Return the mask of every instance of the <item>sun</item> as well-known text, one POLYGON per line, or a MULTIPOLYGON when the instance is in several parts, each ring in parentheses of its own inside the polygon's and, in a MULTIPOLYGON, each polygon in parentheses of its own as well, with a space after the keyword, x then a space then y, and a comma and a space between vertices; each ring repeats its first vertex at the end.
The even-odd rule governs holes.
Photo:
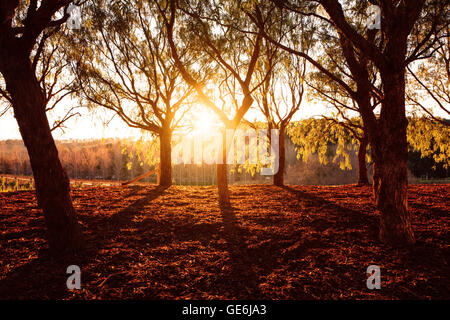
POLYGON ((205 109, 201 109, 193 113, 190 126, 191 130, 190 134, 194 136, 206 136, 212 134, 218 128, 219 124, 217 118, 213 112, 205 109))

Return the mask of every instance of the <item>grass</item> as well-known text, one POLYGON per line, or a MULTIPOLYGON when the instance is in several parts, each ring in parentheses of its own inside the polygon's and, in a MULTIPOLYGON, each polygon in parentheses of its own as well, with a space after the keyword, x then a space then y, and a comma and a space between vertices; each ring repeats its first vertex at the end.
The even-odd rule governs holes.
POLYGON ((443 184, 450 183, 450 177, 442 179, 420 179, 420 183, 427 184, 443 184))
POLYGON ((15 178, 11 181, 8 181, 7 179, 0 177, 0 192, 11 192, 29 190, 33 190, 34 188, 32 183, 30 182, 26 182, 24 183, 15 178))

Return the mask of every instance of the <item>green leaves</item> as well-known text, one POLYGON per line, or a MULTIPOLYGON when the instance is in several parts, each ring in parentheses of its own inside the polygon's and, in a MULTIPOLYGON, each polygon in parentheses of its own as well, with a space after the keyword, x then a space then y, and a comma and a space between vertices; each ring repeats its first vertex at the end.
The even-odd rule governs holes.
POLYGON ((409 119, 409 124, 407 130, 407 139, 410 147, 416 151, 420 152, 422 158, 428 157, 432 157, 436 163, 442 163, 444 168, 449 168, 450 164, 450 127, 439 122, 430 120, 424 117, 419 118, 414 117, 409 119))
MULTIPOLYGON (((320 162, 325 165, 331 161, 338 164, 342 170, 352 170, 350 158, 351 151, 356 151, 359 147, 359 141, 352 132, 338 122, 327 119, 317 119, 311 118, 293 123, 288 127, 287 134, 296 146, 297 158, 304 162, 308 162, 309 156, 313 154, 317 154, 320 162)), ((351 122, 356 125, 360 123, 362 119, 352 117, 351 122)), ((347 122, 346 126, 352 125, 347 122)), ((361 129, 355 129, 356 132, 361 129)))

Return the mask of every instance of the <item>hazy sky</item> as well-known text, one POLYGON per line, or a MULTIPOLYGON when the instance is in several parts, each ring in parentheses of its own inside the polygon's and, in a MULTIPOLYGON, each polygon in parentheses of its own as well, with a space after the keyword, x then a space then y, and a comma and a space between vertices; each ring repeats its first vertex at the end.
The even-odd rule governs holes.
MULTIPOLYGON (((77 111, 83 115, 70 119, 66 123, 67 129, 62 130, 58 129, 54 131, 53 135, 55 139, 85 139, 98 138, 121 137, 139 136, 140 134, 139 130, 129 128, 118 118, 114 118, 106 128, 103 124, 103 120, 100 116, 93 114, 86 109, 81 109, 77 111)), ((9 113, 0 118, 0 140, 11 139, 21 139, 16 119, 10 111, 9 113)), ((110 114, 109 116, 105 115, 104 119, 109 119, 113 116, 110 114)), ((52 125, 54 117, 49 116, 51 125, 52 125)))
MULTIPOLYGON (((59 140, 68 139, 91 139, 114 138, 138 138, 142 136, 141 130, 133 128, 129 128, 118 116, 114 116, 114 112, 103 108, 98 108, 97 111, 90 111, 86 108, 76 109, 81 115, 66 122, 66 127, 63 131, 58 129, 53 132, 54 138, 59 140)), ((13 139, 21 139, 19 130, 11 109, 7 114, 0 118, 0 140, 13 139)), ((315 116, 318 117, 325 114, 330 115, 331 109, 327 108, 321 103, 311 103, 305 100, 292 120, 304 119, 315 116)), ((259 110, 255 106, 247 112, 245 118, 250 121, 264 121, 264 118, 259 110)), ((56 107, 54 112, 48 115, 51 126, 55 118, 62 117, 65 113, 63 109, 64 102, 56 107)), ((434 114, 441 117, 446 117, 443 111, 438 108, 434 108, 434 114)), ((423 102, 425 105, 434 106, 433 100, 429 99, 423 102)), ((200 109, 198 111, 213 114, 212 111, 205 112, 200 109)), ((206 107, 202 106, 203 110, 208 110, 206 107)))
MULTIPOLYGON (((139 129, 129 128, 119 117, 115 117, 105 127, 104 123, 112 118, 114 114, 113 112, 101 109, 95 113, 88 111, 85 107, 77 110, 82 116, 70 119, 66 124, 67 129, 64 132, 58 129, 53 133, 54 139, 96 139, 118 137, 118 138, 133 137, 140 137, 141 133, 139 129)), ((0 118, 0 140, 13 139, 21 139, 20 133, 17 124, 16 120, 13 115, 11 111, 0 118)), ((295 119, 305 118, 319 115, 325 111, 324 107, 318 104, 310 104, 304 103, 300 111, 296 114, 295 119)), ((260 112, 252 109, 247 113, 246 118, 250 121, 263 119, 260 112)), ((61 116, 61 112, 56 111, 55 114, 49 114, 50 123, 51 125, 56 117, 61 116)))

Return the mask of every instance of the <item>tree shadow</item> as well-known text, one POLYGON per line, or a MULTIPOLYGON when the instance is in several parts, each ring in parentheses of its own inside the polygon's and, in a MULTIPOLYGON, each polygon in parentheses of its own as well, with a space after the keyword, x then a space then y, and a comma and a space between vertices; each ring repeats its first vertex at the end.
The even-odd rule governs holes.
MULTIPOLYGON (((37 258, 10 271, 4 278, 0 280, 0 299, 60 299, 71 295, 66 286, 67 277, 66 270, 69 265, 79 265, 83 273, 83 268, 95 260, 100 250, 108 245, 115 237, 119 229, 125 227, 130 224, 134 216, 140 213, 145 206, 163 194, 167 187, 156 187, 140 198, 118 212, 110 216, 104 215, 79 215, 79 221, 84 225, 88 227, 83 230, 86 246, 81 252, 75 254, 55 257, 50 255, 48 249, 45 248, 40 250, 37 258)), ((118 199, 114 202, 122 201, 127 197, 149 190, 143 187, 132 187, 132 191, 123 198, 118 199)), ((17 235, 10 234, 11 237, 16 237, 17 235)))
MULTIPOLYGON (((354 210, 347 203, 353 201, 345 193, 334 195, 327 193, 323 195, 286 186, 271 191, 285 190, 281 198, 273 198, 279 208, 287 208, 287 215, 269 207, 272 202, 254 205, 257 212, 252 211, 253 205, 241 207, 235 197, 234 207, 207 208, 204 215, 198 219, 193 218, 196 212, 204 213, 200 207, 190 214, 177 214, 185 210, 190 210, 187 205, 177 206, 179 196, 176 190, 168 192, 173 202, 161 204, 162 209, 173 208, 167 212, 159 209, 160 202, 151 203, 166 192, 166 188, 133 187, 113 202, 122 204, 117 212, 108 212, 108 203, 103 204, 100 214, 89 214, 90 208, 78 217, 84 226, 88 246, 85 251, 76 256, 54 258, 42 254, 37 258, 12 269, 0 279, 0 299, 57 299, 72 298, 113 297, 155 299, 185 297, 219 297, 227 299, 266 299, 290 297, 308 299, 315 297, 307 287, 315 286, 317 281, 316 295, 322 297, 330 297, 330 292, 319 287, 328 283, 321 278, 326 272, 332 284, 343 280, 349 289, 359 290, 361 283, 352 279, 342 280, 342 275, 360 273, 361 266, 349 261, 362 261, 357 256, 362 254, 381 263, 387 263, 394 258, 404 261, 404 267, 423 273, 431 273, 429 259, 436 265, 442 265, 444 249, 424 243, 412 250, 396 251, 386 247, 377 248, 376 257, 369 250, 378 243, 378 217, 368 209, 354 210), (72 293, 66 289, 66 267, 74 264, 80 266, 82 271, 82 285, 87 287, 88 297, 82 292, 72 293), (309 277, 303 275, 314 270, 320 270, 309 277), (348 263, 345 255, 360 250, 351 255, 348 263), (135 289, 143 290, 139 294, 135 289)), ((5 237, 13 240, 23 236, 36 236, 27 228, 21 233, 11 233, 5 237)), ((13 244, 23 246, 23 241, 13 244)))
MULTIPOLYGON (((435 265, 444 263, 443 254, 445 250, 439 244, 423 242, 420 238, 423 231, 416 231, 416 242, 415 246, 400 248, 391 247, 380 242, 378 237, 379 229, 379 217, 375 214, 371 214, 366 211, 356 211, 310 193, 295 189, 288 186, 280 187, 296 196, 298 200, 313 207, 319 207, 328 209, 326 218, 313 218, 309 223, 305 223, 305 227, 313 229, 317 231, 313 239, 304 239, 303 243, 309 246, 311 242, 315 248, 328 248, 335 247, 339 245, 349 245, 353 244, 362 245, 371 245, 378 246, 391 260, 396 259, 407 268, 414 270, 428 270, 430 265, 430 261, 434 261, 435 265), (342 244, 336 244, 333 240, 342 239, 342 244), (330 228, 331 232, 325 232, 330 228), (422 258, 427 256, 427 260, 422 258)), ((439 210, 435 210, 434 215, 440 216, 439 210)))
POLYGON ((311 221, 307 225, 319 232, 323 232, 328 229, 332 228, 339 231, 343 231, 346 229, 357 227, 369 232, 369 236, 376 239, 378 235, 378 230, 379 218, 366 212, 358 211, 340 205, 336 203, 310 193, 295 189, 289 186, 281 186, 280 188, 294 195, 298 201, 309 207, 321 208, 328 213, 326 217, 312 217, 311 221), (337 222, 343 227, 340 228, 335 227, 337 222))
POLYGON ((249 233, 240 226, 233 207, 227 206, 220 206, 220 209, 223 223, 223 227, 222 231, 223 237, 226 242, 226 249, 228 252, 230 261, 228 263, 229 270, 226 281, 229 291, 233 292, 233 297, 241 299, 258 299, 261 295, 258 283, 259 276, 255 270, 256 264, 255 256, 250 251, 246 244, 245 234, 249 233))
MULTIPOLYGON (((134 216, 142 213, 143 209, 154 200, 160 197, 169 187, 156 186, 154 189, 148 192, 142 197, 133 202, 126 207, 122 209, 118 212, 110 216, 101 216, 97 217, 83 216, 83 220, 84 219, 90 223, 96 222, 92 220, 96 220, 97 225, 103 227, 99 229, 100 232, 104 231, 108 234, 115 231, 119 228, 123 227, 129 224, 134 216)), ((148 188, 136 186, 133 186, 131 192, 123 198, 110 204, 113 204, 124 200, 124 199, 133 195, 136 195, 143 191, 148 191, 148 188)))

